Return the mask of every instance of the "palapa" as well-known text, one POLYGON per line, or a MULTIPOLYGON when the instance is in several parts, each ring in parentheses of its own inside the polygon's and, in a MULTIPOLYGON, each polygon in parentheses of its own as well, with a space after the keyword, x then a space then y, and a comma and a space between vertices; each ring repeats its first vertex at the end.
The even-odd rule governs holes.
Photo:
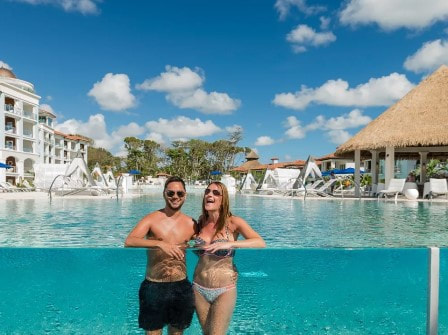
POLYGON ((380 149, 387 147, 403 148, 408 147, 448 146, 448 133, 447 129, 448 121, 448 66, 443 65, 402 98, 371 122, 354 136, 343 144, 339 146, 335 154, 339 156, 346 156, 356 150, 362 151, 380 149))

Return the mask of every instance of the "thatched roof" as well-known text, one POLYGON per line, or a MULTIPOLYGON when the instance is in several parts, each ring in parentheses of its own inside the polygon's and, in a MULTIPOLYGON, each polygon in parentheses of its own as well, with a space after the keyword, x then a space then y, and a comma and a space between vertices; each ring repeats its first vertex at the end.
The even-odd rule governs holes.
POLYGON ((252 150, 245 156, 246 160, 250 160, 259 159, 259 157, 256 153, 256 152, 252 150))
POLYGON ((358 149, 363 150, 371 150, 389 147, 399 148, 404 147, 433 146, 448 146, 448 132, 446 128, 448 124, 448 66, 443 65, 423 81, 400 100, 389 108, 348 141, 337 148, 336 155, 344 155, 358 149))

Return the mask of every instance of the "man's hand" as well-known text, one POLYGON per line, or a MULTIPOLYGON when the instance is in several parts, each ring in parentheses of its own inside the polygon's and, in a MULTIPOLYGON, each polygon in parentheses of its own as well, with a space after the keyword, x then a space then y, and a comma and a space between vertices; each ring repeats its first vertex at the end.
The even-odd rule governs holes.
POLYGON ((160 249, 170 256, 178 260, 183 260, 184 258, 184 253, 181 248, 177 245, 168 244, 168 243, 161 241, 160 240, 159 247, 160 249))

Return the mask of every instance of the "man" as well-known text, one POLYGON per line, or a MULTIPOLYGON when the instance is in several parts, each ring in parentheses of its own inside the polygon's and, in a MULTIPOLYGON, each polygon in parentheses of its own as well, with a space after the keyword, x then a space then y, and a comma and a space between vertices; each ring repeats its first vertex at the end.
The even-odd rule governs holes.
POLYGON ((191 284, 188 280, 186 272, 185 249, 186 243, 194 234, 194 220, 180 211, 186 199, 186 190, 184 181, 178 177, 170 177, 165 182, 163 194, 165 201, 165 207, 149 214, 142 218, 126 238, 125 247, 142 247, 149 248, 147 252, 147 262, 146 277, 140 286, 139 295, 139 327, 145 329, 147 334, 155 335, 162 334, 163 326, 168 325, 169 334, 182 334, 184 329, 188 328, 191 322, 194 310, 194 298, 191 284))

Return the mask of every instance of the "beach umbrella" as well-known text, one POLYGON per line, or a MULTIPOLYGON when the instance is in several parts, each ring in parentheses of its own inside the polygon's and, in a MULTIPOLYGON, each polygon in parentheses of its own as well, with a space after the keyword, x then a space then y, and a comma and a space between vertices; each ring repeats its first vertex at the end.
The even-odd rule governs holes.
POLYGON ((142 173, 138 170, 132 169, 133 170, 129 170, 128 173, 132 175, 139 175, 142 173))
POLYGON ((215 170, 216 171, 212 171, 211 170, 210 175, 218 175, 222 174, 222 172, 215 170))
POLYGON ((0 162, 0 168, 5 168, 8 169, 13 167, 7 164, 3 163, 0 162))

